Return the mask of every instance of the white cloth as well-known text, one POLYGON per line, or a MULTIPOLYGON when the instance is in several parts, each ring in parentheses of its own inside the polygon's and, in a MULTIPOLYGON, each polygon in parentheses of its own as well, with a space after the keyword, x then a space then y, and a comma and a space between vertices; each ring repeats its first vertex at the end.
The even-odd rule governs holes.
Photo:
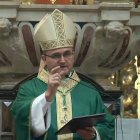
POLYGON ((99 133, 95 127, 94 128, 96 132, 96 140, 101 140, 99 133))
POLYGON ((31 124, 32 122, 31 128, 33 132, 34 136, 38 137, 39 136, 40 136, 46 132, 50 126, 51 118, 51 102, 47 102, 45 97, 45 93, 43 93, 34 100, 32 105, 31 108, 31 124), (43 117, 45 116, 46 118, 43 117))

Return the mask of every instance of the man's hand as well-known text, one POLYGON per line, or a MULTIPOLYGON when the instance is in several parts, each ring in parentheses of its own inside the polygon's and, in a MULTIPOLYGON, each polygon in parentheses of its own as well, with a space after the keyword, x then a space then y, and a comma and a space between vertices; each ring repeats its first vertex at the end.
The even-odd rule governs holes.
POLYGON ((90 127, 85 127, 87 128, 77 130, 77 132, 82 138, 86 140, 90 140, 96 136, 96 132, 94 128, 90 127))
POLYGON ((59 86, 62 79, 61 74, 62 76, 63 71, 60 72, 60 66, 57 66, 53 68, 50 72, 48 80, 48 89, 45 96, 47 101, 50 101, 51 102, 53 98, 54 97, 58 87, 59 86))

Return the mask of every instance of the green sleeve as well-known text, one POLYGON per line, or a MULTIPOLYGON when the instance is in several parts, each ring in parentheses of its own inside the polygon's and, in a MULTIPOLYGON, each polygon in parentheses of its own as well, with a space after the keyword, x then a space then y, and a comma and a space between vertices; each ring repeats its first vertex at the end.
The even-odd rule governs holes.
POLYGON ((97 112, 104 112, 105 114, 105 119, 101 122, 96 125, 96 129, 97 129, 101 137, 101 140, 115 140, 115 118, 109 113, 102 100, 101 101, 101 97, 99 95, 97 102, 97 112))
POLYGON ((33 92, 32 93, 31 88, 29 88, 28 84, 26 84, 22 85, 19 89, 19 92, 17 93, 17 97, 12 106, 11 111, 13 116, 15 120, 16 134, 16 140, 30 140, 31 138, 30 133, 31 135, 30 126, 30 111, 31 105, 34 99, 33 92))

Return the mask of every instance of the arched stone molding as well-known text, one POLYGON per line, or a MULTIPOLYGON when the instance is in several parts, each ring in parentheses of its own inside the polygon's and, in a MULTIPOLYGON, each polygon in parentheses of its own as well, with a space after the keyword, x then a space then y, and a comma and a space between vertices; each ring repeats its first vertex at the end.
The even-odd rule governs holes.
POLYGON ((38 68, 38 67, 40 60, 40 49, 36 42, 35 42, 33 34, 34 34, 34 29, 33 25, 29 22, 21 22, 19 25, 19 31, 23 45, 23 48, 24 52, 28 59, 31 63, 31 64, 34 68, 38 68))
POLYGON ((26 58, 23 52, 22 47, 21 39, 20 38, 18 28, 18 24, 14 23, 12 23, 9 19, 3 18, 0 21, 3 24, 0 24, 0 28, 2 33, 1 34, 0 41, 1 47, 0 45, 1 50, 0 50, 3 55, 2 54, 0 59, 4 62, 5 60, 5 65, 1 66, 0 72, 1 74, 4 73, 20 73, 24 71, 26 74, 27 70, 27 67, 23 67, 27 65, 26 64, 30 63, 26 58), (6 61, 11 63, 10 64, 10 65, 7 64, 6 61))
POLYGON ((89 47, 93 49, 91 50, 90 51, 91 55, 86 55, 88 56, 84 62, 83 62, 81 67, 80 68, 84 73, 98 75, 98 74, 102 75, 109 74, 109 75, 122 67, 132 59, 131 53, 132 49, 131 43, 130 43, 132 35, 132 31, 130 27, 128 27, 117 21, 112 21, 106 25, 100 25, 96 28, 95 33, 95 35, 92 42, 92 45, 89 47), (124 46, 124 44, 125 42, 126 46, 124 46), (129 55, 127 58, 126 56, 129 54, 129 55), (123 49, 123 53, 121 52, 123 49), (128 53, 129 51, 130 53, 130 54, 128 53), (117 57, 118 59, 118 60, 116 59, 117 57))
POLYGON ((86 58, 89 54, 91 49, 91 42, 94 37, 96 25, 93 23, 86 23, 82 28, 80 34, 80 36, 78 36, 82 39, 80 40, 81 42, 75 47, 78 47, 77 51, 76 49, 76 54, 77 54, 75 66, 76 68, 80 67, 86 58))

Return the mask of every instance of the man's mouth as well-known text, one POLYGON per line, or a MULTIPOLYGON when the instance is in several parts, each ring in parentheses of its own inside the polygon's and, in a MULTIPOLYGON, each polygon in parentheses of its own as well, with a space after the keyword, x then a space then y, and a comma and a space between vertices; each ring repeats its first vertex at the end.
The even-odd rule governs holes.
POLYGON ((60 66, 60 68, 66 68, 66 66, 60 66))

